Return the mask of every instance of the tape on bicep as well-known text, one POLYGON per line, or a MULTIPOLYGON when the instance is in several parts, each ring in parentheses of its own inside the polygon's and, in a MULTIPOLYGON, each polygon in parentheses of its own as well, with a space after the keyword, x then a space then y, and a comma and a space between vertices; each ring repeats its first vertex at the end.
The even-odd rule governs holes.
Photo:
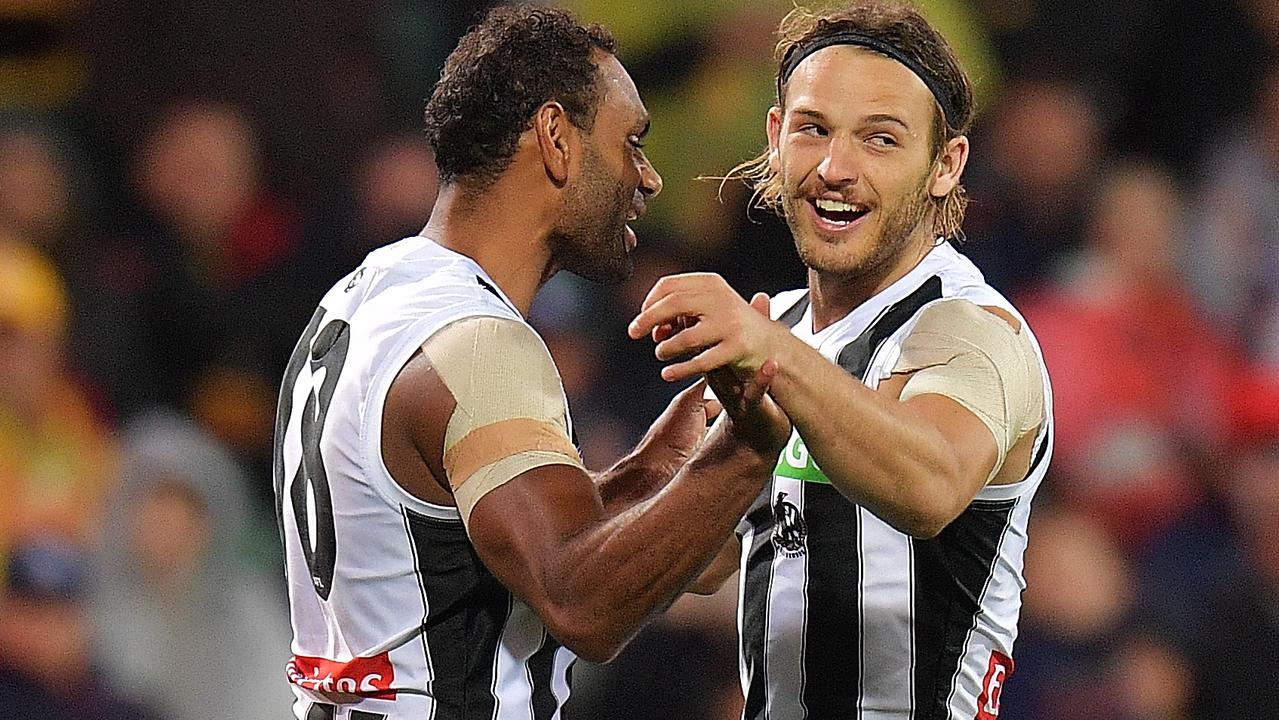
POLYGON ((568 433, 567 409, 561 382, 547 349, 531 328, 516 320, 496 317, 472 317, 447 326, 427 341, 422 348, 457 402, 445 432, 443 468, 465 522, 478 499, 523 472, 545 464, 583 465, 568 433))
POLYGON ((936 303, 924 309, 914 327, 902 342, 902 351, 893 373, 911 373, 899 396, 902 401, 924 394, 938 394, 954 400, 971 412, 990 430, 996 442, 997 459, 988 476, 988 482, 1001 468, 1010 448, 1023 436, 1042 421, 1043 393, 1037 359, 1025 333, 1015 331, 1006 321, 965 300, 949 300, 936 303))

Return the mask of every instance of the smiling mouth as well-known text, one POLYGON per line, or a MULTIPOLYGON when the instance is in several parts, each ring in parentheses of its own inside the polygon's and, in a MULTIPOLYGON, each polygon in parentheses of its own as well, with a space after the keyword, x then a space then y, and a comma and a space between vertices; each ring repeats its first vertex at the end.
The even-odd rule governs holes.
POLYGON ((865 207, 838 200, 823 198, 809 199, 809 201, 818 217, 832 225, 841 227, 851 225, 870 211, 865 207))

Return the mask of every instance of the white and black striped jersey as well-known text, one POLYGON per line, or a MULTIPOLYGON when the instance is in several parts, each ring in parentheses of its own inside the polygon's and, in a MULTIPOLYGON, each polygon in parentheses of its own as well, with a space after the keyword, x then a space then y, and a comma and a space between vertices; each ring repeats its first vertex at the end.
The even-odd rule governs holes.
MULTIPOLYGON (((1047 420, 1036 435, 1032 466, 1022 482, 983 488, 969 507, 934 539, 913 539, 841 495, 813 462, 797 432, 780 457, 772 480, 739 527, 742 546, 739 593, 740 667, 747 720, 967 720, 996 718, 1003 680, 1012 670, 1011 658, 1024 584, 1022 566, 1032 497, 1046 471, 1052 447, 1051 394, 1041 356, 1047 420)), ((921 308, 941 298, 967 298, 981 305, 1002 307, 1022 319, 1006 299, 986 283, 977 268, 947 243, 940 243, 915 269, 835 323, 814 335, 806 290, 791 291, 774 297, 773 307, 794 334, 873 388, 889 374, 921 308)))
POLYGON ((478 558, 456 509, 427 503, 405 492, 390 476, 381 457, 382 410, 392 380, 428 337, 448 323, 473 315, 524 320, 477 263, 426 238, 412 237, 372 252, 362 266, 336 284, 324 297, 294 351, 283 382, 276 423, 274 473, 294 637, 287 675, 295 695, 294 717, 300 720, 552 720, 568 697, 568 673, 575 656, 552 638, 534 612, 497 581, 478 558))

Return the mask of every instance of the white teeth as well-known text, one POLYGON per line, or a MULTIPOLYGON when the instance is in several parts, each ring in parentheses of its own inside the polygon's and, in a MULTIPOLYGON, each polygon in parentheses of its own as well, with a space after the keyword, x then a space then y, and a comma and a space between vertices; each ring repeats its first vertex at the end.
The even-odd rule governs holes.
POLYGON ((845 202, 823 198, 819 198, 814 202, 819 209, 832 212, 854 212, 857 208, 851 204, 845 202))

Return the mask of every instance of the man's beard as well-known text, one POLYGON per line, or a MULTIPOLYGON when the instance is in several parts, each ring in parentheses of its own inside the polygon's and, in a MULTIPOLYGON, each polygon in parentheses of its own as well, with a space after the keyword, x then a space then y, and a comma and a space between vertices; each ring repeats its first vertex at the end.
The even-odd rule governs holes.
POLYGON ((927 187, 929 174, 925 172, 914 191, 901 198, 894 206, 875 208, 880 216, 878 226, 864 254, 841 253, 834 257, 819 250, 825 242, 816 227, 799 222, 799 214, 808 212, 808 191, 788 191, 785 195, 784 214, 795 241, 797 251, 806 267, 821 272, 854 277, 862 277, 881 271, 894 262, 927 218, 931 200, 927 187), (807 242, 800 236, 808 234, 807 242))
POLYGON ((633 271, 633 262, 626 247, 626 224, 630 206, 630 195, 622 182, 608 175, 601 159, 593 148, 587 144, 583 159, 583 167, 589 169, 574 191, 565 208, 565 223, 552 237, 552 248, 562 268, 589 280, 607 283, 617 283, 629 277, 633 271))

